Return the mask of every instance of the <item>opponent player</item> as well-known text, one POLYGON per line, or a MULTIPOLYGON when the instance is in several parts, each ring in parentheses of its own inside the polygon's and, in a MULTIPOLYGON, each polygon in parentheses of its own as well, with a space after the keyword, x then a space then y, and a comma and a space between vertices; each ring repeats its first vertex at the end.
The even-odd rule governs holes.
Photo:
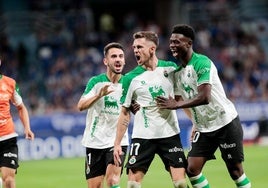
MULTIPOLYGON (((12 116, 11 117, 10 106, 11 103, 16 106, 17 111, 18 109, 18 114, 23 126, 26 139, 33 140, 34 138, 34 134, 31 130, 28 111, 26 107, 23 102, 18 85, 17 85, 15 80, 7 76, 0 74, 0 169, 2 176, 2 182, 5 188, 15 188, 16 186, 15 179, 15 175, 19 166, 18 161, 18 153, 17 138, 18 134, 15 132, 15 128, 12 116)), ((1 59, 0 61, 0 67, 1 65, 1 59)))

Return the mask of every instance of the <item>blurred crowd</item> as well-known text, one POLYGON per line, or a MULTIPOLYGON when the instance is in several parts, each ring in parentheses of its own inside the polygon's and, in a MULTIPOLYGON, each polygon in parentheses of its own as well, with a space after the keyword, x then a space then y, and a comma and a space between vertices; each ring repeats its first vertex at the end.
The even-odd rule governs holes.
MULTIPOLYGON (((153 30, 157 32, 160 38, 160 45, 158 52, 158 57, 172 60, 168 46, 170 28, 163 27, 151 20, 141 20, 135 11, 130 12, 123 16, 124 20, 120 28, 116 27, 116 21, 112 14, 103 13, 96 24, 93 11, 86 5, 78 7, 55 11, 38 17, 32 25, 33 31, 24 40, 19 42, 16 46, 12 45, 13 39, 8 33, 1 32, 0 39, 0 47, 2 63, 1 72, 16 79, 21 90, 23 98, 31 113, 37 115, 58 112, 77 112, 76 105, 82 93, 89 78, 106 70, 102 62, 103 54, 103 46, 108 42, 115 41, 120 42, 126 47, 126 62, 125 73, 136 65, 132 50, 132 34, 139 30, 153 30)), ((268 20, 239 20, 232 18, 228 19, 226 15, 226 19, 210 20, 206 22, 190 23, 195 28, 197 39, 194 46, 196 52, 202 53, 208 56, 213 60, 217 67, 226 92, 233 102, 268 102, 268 96, 268 46, 268 20)), ((229 9, 226 14, 230 14, 229 9)))

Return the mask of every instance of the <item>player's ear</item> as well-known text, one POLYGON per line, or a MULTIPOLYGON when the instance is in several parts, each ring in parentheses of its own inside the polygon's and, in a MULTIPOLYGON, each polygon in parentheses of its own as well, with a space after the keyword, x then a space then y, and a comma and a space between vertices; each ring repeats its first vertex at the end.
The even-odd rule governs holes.
POLYGON ((155 46, 151 46, 150 48, 150 52, 153 53, 156 51, 156 47, 155 46))
POLYGON ((103 61, 104 65, 107 65, 107 59, 105 58, 103 58, 103 61))
POLYGON ((189 39, 188 44, 190 47, 193 43, 193 41, 191 40, 190 41, 189 39))

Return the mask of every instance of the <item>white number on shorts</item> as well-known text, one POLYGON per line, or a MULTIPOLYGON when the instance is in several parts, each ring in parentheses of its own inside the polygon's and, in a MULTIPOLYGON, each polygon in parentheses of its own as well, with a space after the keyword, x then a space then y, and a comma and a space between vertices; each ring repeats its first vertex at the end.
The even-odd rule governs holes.
POLYGON ((193 143, 197 142, 198 139, 200 135, 200 132, 195 132, 192 142, 195 142, 193 143))
POLYGON ((130 150, 130 155, 133 155, 133 151, 135 156, 136 155, 137 156, 138 155, 138 151, 140 146, 140 143, 135 143, 133 144, 132 142, 130 150))

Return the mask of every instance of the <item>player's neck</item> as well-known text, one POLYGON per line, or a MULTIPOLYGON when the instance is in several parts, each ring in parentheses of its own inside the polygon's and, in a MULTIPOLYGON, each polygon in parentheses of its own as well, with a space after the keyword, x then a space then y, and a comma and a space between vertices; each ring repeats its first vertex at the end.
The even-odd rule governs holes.
POLYGON ((148 62, 148 63, 143 65, 144 68, 149 71, 154 71, 156 69, 158 62, 158 58, 155 56, 151 58, 148 62))
POLYGON ((122 75, 123 74, 110 73, 109 75, 107 72, 107 76, 112 83, 118 83, 122 75))
POLYGON ((181 58, 183 68, 184 67, 186 67, 188 63, 189 63, 192 58, 193 54, 193 50, 189 50, 187 54, 186 54, 184 58, 181 58))

